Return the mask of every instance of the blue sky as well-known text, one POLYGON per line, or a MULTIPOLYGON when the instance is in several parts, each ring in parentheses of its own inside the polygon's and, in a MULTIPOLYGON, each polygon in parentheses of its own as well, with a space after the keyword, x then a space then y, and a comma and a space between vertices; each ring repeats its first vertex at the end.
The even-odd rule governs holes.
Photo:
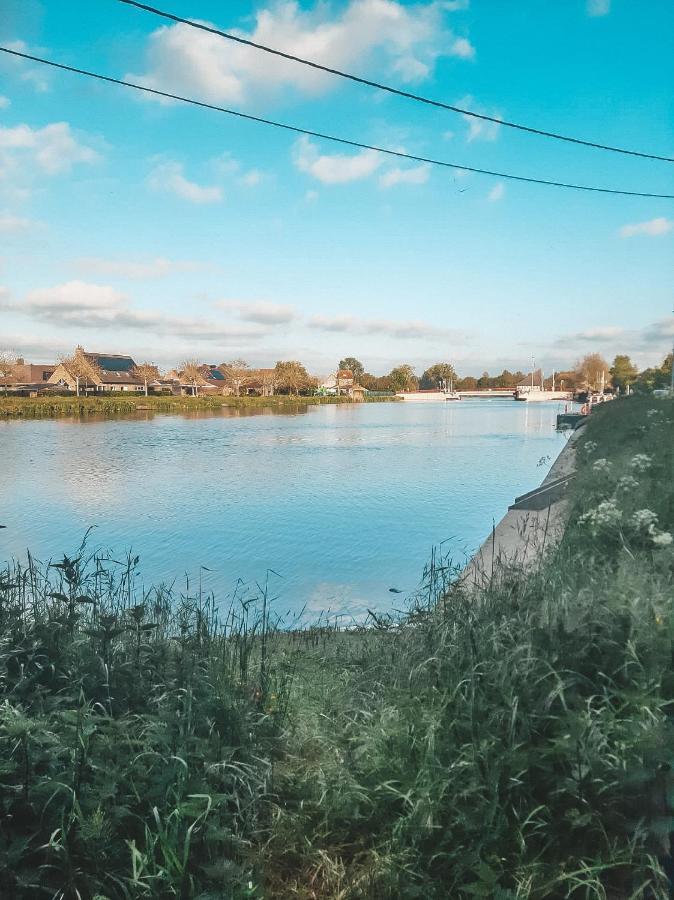
MULTIPOLYGON (((271 366, 280 358, 300 358, 317 374, 329 372, 341 356, 356 355, 376 374, 404 361, 422 368, 448 358, 465 374, 527 367, 531 354, 548 369, 565 367, 586 352, 629 352, 642 366, 660 361, 672 343, 673 201, 580 193, 431 168, 290 134, 179 104, 161 103, 130 91, 5 58, 0 60, 0 345, 45 362, 79 343, 91 349, 129 353, 168 366, 190 356, 217 363, 236 357, 271 366)), ((563 3, 359 0, 319 4, 164 0, 164 7, 331 65, 496 116, 607 143, 667 155, 674 152, 674 76, 670 40, 674 25, 674 5, 668 0, 567 0, 563 3)), ((3 0, 2 44, 211 102, 373 144, 477 167, 632 190, 674 193, 673 164, 636 159, 530 136, 396 98, 285 62, 108 0, 3 0)))

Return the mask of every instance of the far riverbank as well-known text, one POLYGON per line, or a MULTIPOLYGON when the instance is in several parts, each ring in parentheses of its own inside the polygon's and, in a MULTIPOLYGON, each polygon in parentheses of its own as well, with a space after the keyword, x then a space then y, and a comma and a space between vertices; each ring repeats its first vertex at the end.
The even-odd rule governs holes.
MULTIPOLYGON (((36 418, 70 416, 113 416, 137 412, 215 411, 224 408, 258 409, 269 408, 291 411, 298 407, 325 405, 348 404, 355 402, 350 397, 337 397, 276 395, 271 397, 258 397, 214 396, 202 397, 180 396, 136 396, 115 394, 106 396, 88 397, 68 397, 58 396, 29 398, 19 397, 0 397, 0 418, 36 418)), ((395 396, 387 397, 373 396, 357 402, 399 402, 395 396)))

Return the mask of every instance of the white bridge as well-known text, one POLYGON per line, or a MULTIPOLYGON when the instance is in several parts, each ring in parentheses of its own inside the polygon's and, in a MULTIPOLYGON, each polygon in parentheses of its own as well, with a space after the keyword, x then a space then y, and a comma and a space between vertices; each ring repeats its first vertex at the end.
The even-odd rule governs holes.
POLYGON ((515 388, 501 388, 497 389, 476 389, 472 391, 456 391, 451 398, 444 391, 436 390, 402 391, 396 393, 396 397, 408 401, 420 402, 421 401, 450 401, 454 399, 473 398, 495 398, 514 399, 515 395, 515 388))

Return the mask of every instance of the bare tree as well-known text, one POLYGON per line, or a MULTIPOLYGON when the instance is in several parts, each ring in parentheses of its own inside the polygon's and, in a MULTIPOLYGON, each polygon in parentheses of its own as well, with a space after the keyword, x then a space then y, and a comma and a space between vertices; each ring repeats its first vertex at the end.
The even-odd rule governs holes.
POLYGON ((148 382, 159 378, 160 376, 159 370, 157 366, 148 362, 144 362, 135 366, 133 373, 136 377, 144 382, 144 391, 146 398, 148 395, 148 382))
POLYGON ((59 362, 76 381, 76 395, 80 397, 80 385, 83 380, 86 388, 91 380, 95 385, 97 379, 101 377, 101 370, 93 360, 85 354, 82 347, 78 346, 72 356, 66 356, 59 358, 59 362))
POLYGON ((239 397, 241 388, 249 381, 252 373, 247 362, 241 359, 235 359, 230 362, 221 364, 220 369, 234 389, 236 397, 239 397))
POLYGON ((597 353, 590 353, 583 357, 576 365, 576 372, 577 380, 589 390, 599 390, 605 382, 607 383, 610 379, 610 372, 609 365, 603 357, 597 353))
POLYGON ((18 357, 13 351, 5 350, 0 350, 0 379, 4 380, 15 374, 16 367, 18 362, 18 357))
POLYGON ((192 386, 193 396, 198 396, 198 386, 207 383, 203 373, 203 363, 194 359, 182 361, 180 368, 180 373, 185 382, 192 386))

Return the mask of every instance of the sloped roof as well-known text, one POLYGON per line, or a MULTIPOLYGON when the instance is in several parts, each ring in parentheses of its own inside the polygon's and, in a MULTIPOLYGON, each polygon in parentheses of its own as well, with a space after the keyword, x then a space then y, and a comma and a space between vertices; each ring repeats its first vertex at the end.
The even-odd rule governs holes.
POLYGON ((85 352, 84 356, 100 368, 106 373, 115 372, 129 372, 134 369, 136 364, 130 356, 110 354, 104 354, 92 352, 85 352))
POLYGON ((204 370, 201 370, 206 378, 217 381, 224 381, 225 377, 222 372, 217 369, 208 367, 204 370))
POLYGON ((100 379, 102 384, 123 384, 144 385, 144 381, 134 376, 133 372, 125 371, 113 371, 102 369, 100 379))

